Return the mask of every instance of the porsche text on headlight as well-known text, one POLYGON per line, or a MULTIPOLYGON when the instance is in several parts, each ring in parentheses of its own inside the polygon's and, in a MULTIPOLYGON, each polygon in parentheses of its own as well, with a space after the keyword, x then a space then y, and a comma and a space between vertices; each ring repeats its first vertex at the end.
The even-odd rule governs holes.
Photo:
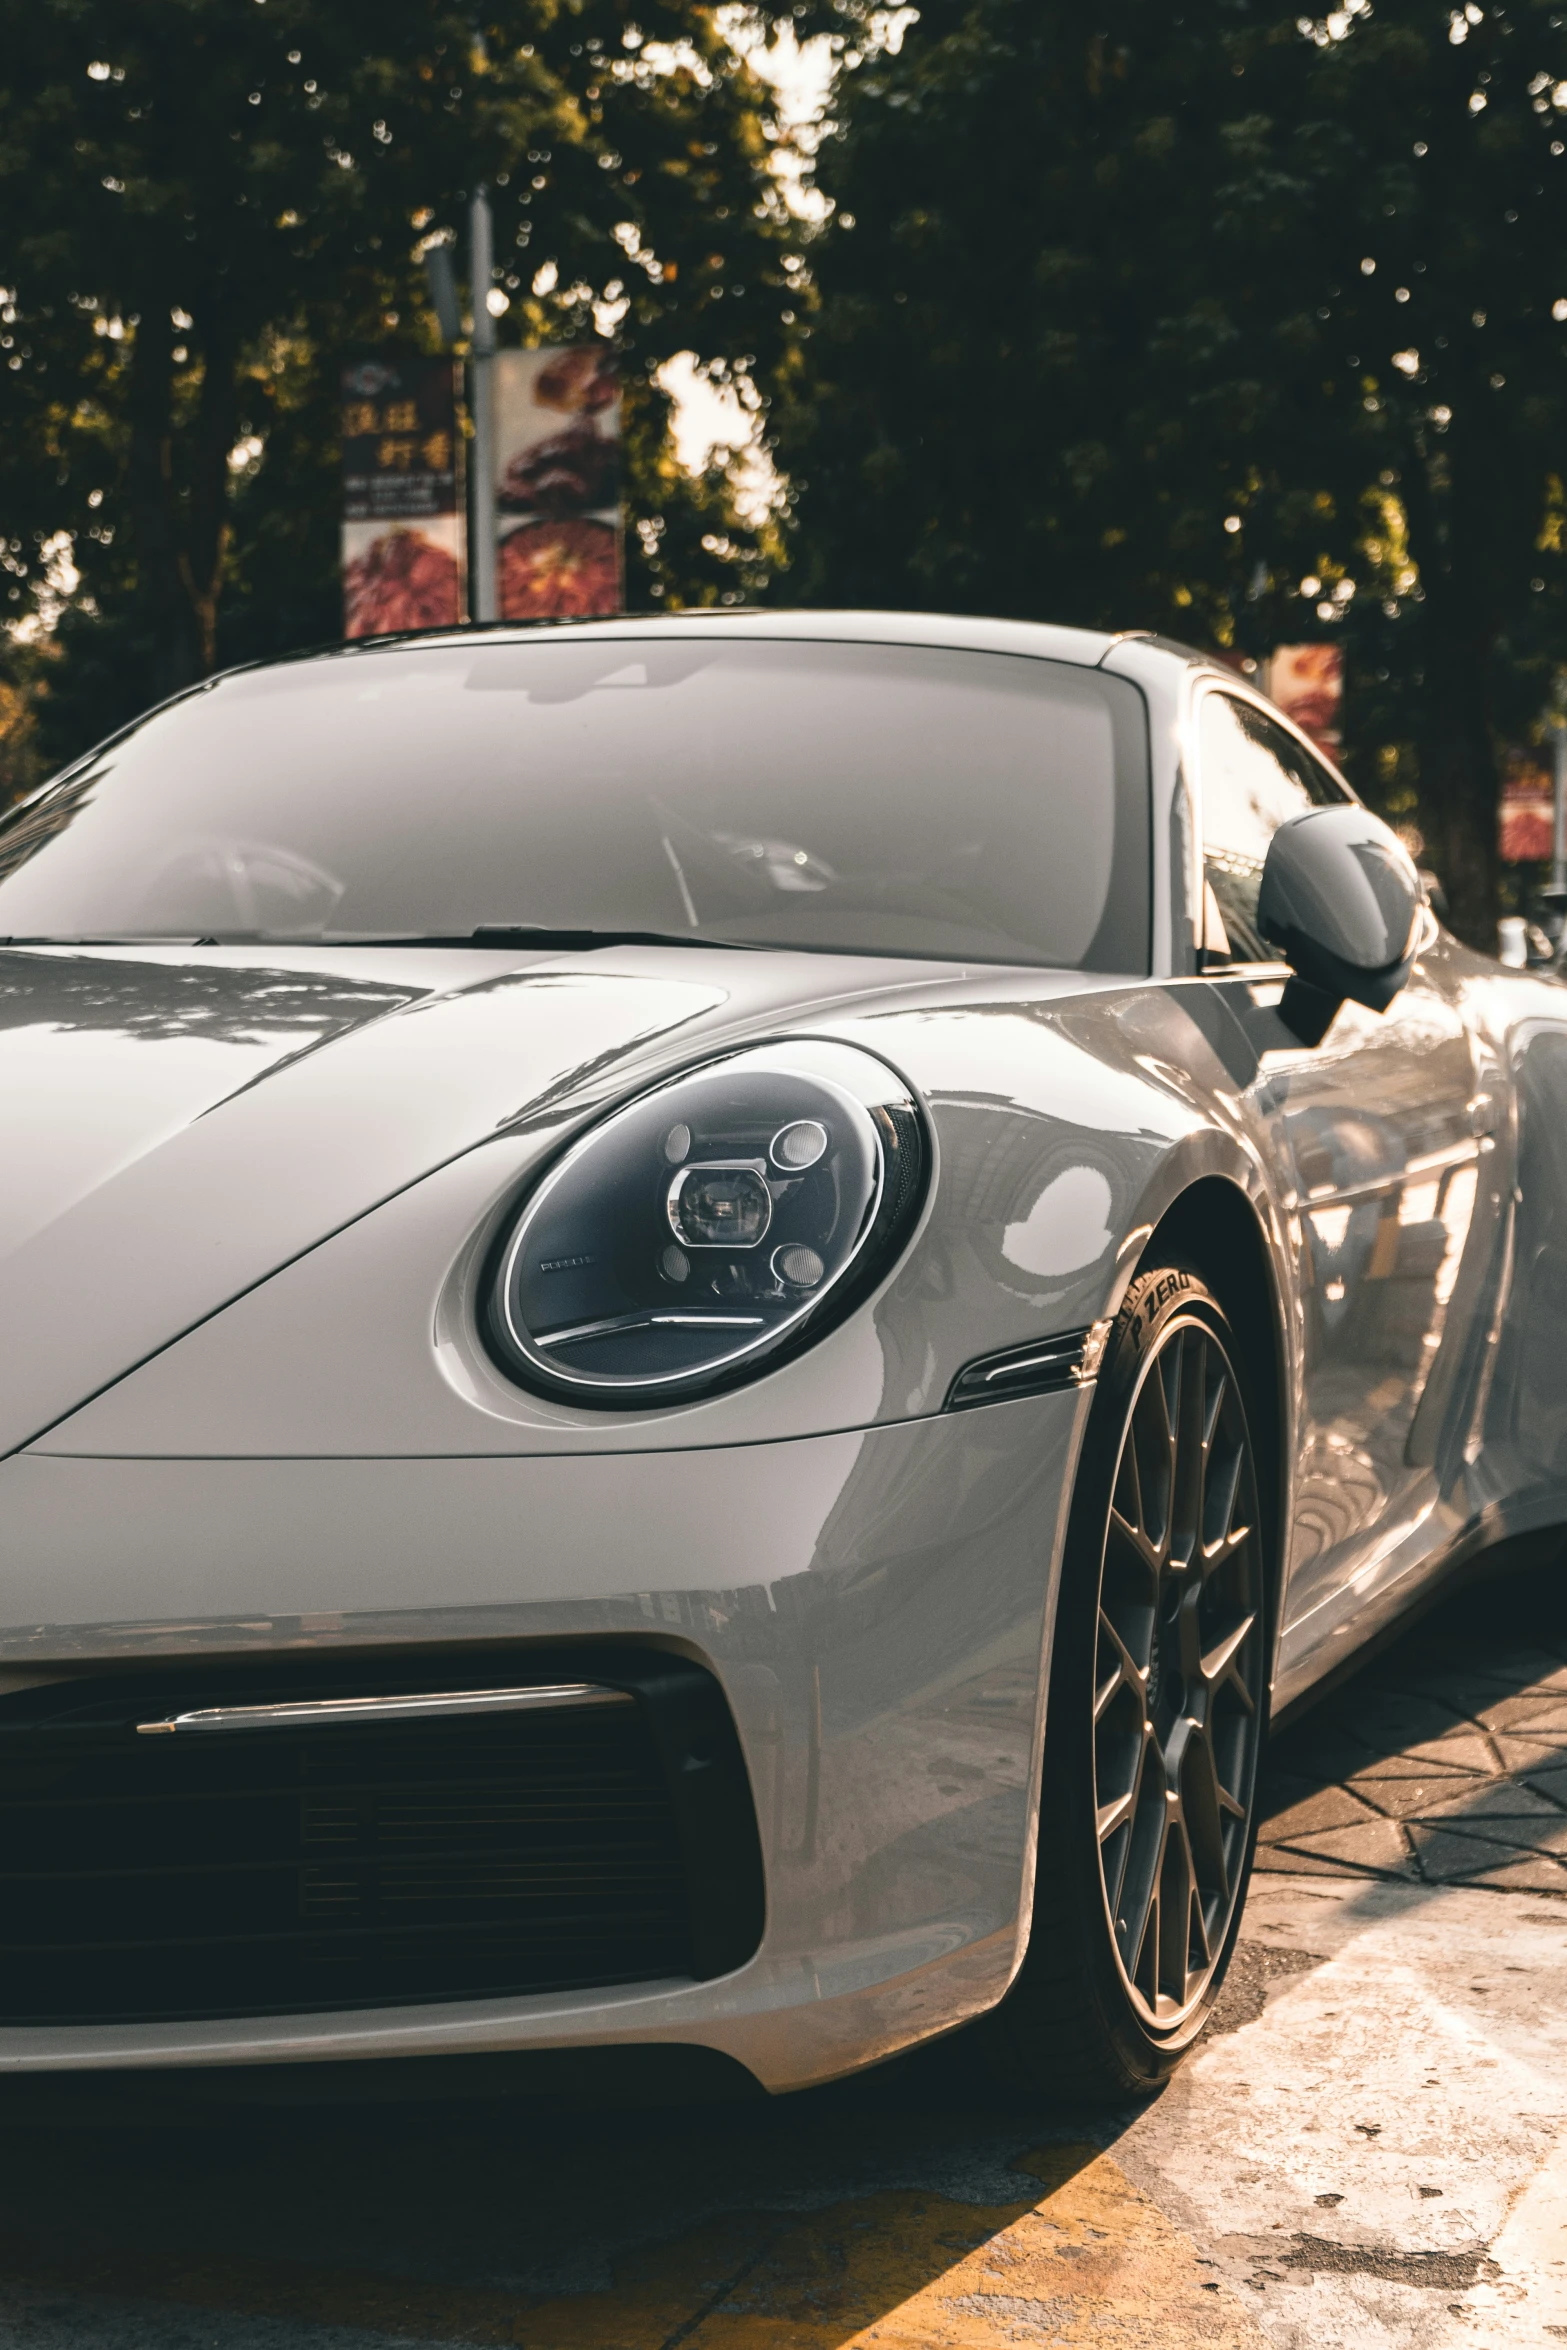
POLYGON ((807 1040, 747 1050, 682 1076, 616 1112, 578 1141, 529 1196, 502 1252, 491 1301, 491 1335, 511 1374, 586 1402, 636 1404, 699 1394, 749 1375, 829 1327, 883 1274, 907 1237, 924 1188, 926 1156, 922 1125, 909 1090, 889 1068, 854 1047, 807 1040))

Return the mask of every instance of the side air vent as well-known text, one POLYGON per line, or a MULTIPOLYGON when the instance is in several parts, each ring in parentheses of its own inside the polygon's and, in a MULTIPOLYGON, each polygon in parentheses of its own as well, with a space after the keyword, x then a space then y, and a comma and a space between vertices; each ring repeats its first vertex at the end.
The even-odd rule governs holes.
POLYGON ((1090 1377, 1090 1330, 1081 1329, 977 1359, 958 1373, 946 1398, 947 1411, 1079 1386, 1090 1377))
POLYGON ((0 1701, 0 2023, 13 2025, 193 2018, 514 1996, 728 1972, 754 1951, 762 1928, 761 1864, 749 1788, 734 1726, 712 1676, 683 1660, 645 1652, 523 1658, 512 1652, 501 1672, 431 1668, 423 1684, 393 1674, 230 1676, 196 1671, 62 1683, 0 1701))

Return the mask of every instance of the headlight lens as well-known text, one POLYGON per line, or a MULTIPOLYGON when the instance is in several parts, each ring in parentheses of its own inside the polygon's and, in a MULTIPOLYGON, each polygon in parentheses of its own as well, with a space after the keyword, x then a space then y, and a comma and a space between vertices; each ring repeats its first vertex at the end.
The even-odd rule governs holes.
POLYGON ((610 1116, 571 1148, 528 1198, 502 1250, 491 1298, 491 1332, 499 1357, 513 1376, 580 1401, 637 1405, 704 1393, 751 1375, 821 1332, 862 1297, 905 1243, 924 1191, 925 1133, 907 1086, 881 1062, 853 1047, 804 1040, 741 1052, 670 1082, 610 1116))

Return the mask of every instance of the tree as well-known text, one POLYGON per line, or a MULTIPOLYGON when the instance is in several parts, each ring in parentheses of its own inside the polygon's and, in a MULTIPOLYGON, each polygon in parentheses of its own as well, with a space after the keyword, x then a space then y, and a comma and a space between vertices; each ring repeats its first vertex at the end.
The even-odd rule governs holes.
POLYGON ((430 0, 240 0, 0 0, 7 73, 0 95, 0 356, 0 523, 12 618, 58 600, 62 556, 80 576, 59 623, 54 702, 85 701, 90 732, 232 656, 335 632, 336 364, 345 345, 398 333, 434 346, 419 255, 422 238, 459 224, 473 182, 491 183, 509 330, 542 340, 594 331, 595 316, 612 319, 632 378, 633 450, 656 492, 665 411, 650 376, 665 357, 690 346, 719 376, 776 358, 787 291, 764 89, 723 36, 711 8, 654 0, 632 13, 624 0, 493 0, 476 12, 430 0))
POLYGON ((1537 703, 1563 646, 1562 516, 1567 390, 1567 39, 1547 0, 1451 9, 1422 0, 1354 0, 1321 21, 1287 16, 1256 0, 1216 0, 1195 20, 1124 0, 1107 30, 1050 0, 933 0, 896 53, 847 53, 817 179, 835 209, 812 255, 819 309, 775 384, 777 445, 795 480, 796 572, 814 597, 947 603, 1111 625, 1149 625, 1254 655, 1303 636, 1340 635, 1351 653, 1353 753, 1372 796, 1416 770, 1416 813, 1466 936, 1495 939, 1497 747, 1537 703))
POLYGON ((1110 610, 1165 625, 1224 603, 1223 532, 1233 473, 1222 412, 1169 393, 1170 306, 1194 208, 1183 192, 1202 165, 1224 93, 1215 89, 1209 28, 1190 28, 1144 0, 1123 0, 1112 35, 1047 0, 932 0, 897 48, 846 50, 814 176, 833 210, 809 252, 816 303, 775 386, 775 442, 795 488, 796 579, 811 596, 1093 619, 1110 610))
POLYGON ((1257 283, 1256 328, 1302 356, 1282 387, 1304 420, 1294 467, 1331 491, 1344 567, 1374 584, 1354 634, 1380 647, 1389 685, 1400 669, 1418 760, 1420 819, 1462 933, 1491 943, 1497 909, 1497 748, 1537 710, 1564 646, 1563 487, 1567 398, 1567 29, 1545 0, 1434 9, 1417 0, 1360 0, 1339 19, 1253 31, 1241 48, 1254 114, 1234 140, 1235 178, 1227 194, 1240 243, 1275 254, 1272 303, 1257 283), (1273 186, 1285 193, 1264 240, 1241 224, 1273 186))

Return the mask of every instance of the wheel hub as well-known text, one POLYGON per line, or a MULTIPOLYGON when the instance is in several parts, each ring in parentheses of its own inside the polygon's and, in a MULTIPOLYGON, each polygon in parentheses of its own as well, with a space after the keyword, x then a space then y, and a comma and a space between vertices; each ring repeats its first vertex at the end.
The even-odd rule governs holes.
POLYGON ((1219 1338, 1204 1320, 1182 1316, 1169 1323, 1143 1368, 1124 1431, 1103 1548, 1094 1695, 1094 1777, 1101 1879, 1118 1964, 1138 2011, 1161 2029, 1176 2025, 1200 1999, 1223 1949, 1238 1897, 1253 1804, 1264 1663, 1255 1466, 1236 1377, 1219 1338))

